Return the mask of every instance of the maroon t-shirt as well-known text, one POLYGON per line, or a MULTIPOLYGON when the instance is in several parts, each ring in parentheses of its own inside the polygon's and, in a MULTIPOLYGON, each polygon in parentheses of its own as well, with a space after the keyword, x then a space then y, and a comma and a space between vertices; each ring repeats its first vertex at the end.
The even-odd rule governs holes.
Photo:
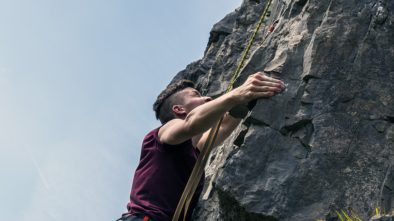
MULTIPOLYGON (((176 145, 171 145, 160 142, 158 136, 159 127, 148 133, 143 140, 140 161, 135 173, 132 186, 130 200, 127 207, 130 214, 142 214, 147 215, 155 221, 170 221, 176 209, 178 203, 199 154, 199 150, 193 146, 191 140, 188 140, 183 143, 176 145)), ((199 185, 193 198, 188 213, 188 220, 190 220, 191 215, 201 193, 204 181, 204 175, 200 181, 199 185)))

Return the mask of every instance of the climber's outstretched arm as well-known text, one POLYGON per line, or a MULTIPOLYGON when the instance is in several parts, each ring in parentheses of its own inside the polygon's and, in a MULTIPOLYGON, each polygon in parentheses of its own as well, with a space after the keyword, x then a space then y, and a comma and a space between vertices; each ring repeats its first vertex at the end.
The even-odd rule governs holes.
MULTIPOLYGON (((284 88, 284 83, 281 81, 267 76, 260 72, 250 76, 244 84, 230 92, 231 93, 237 90, 249 90, 251 91, 241 92, 241 94, 248 94, 252 92, 256 86, 259 86, 266 89, 269 92, 266 94, 261 94, 258 98, 270 97, 283 90, 284 88)), ((221 124, 217 137, 215 141, 214 146, 220 145, 234 130, 238 125, 242 119, 233 117, 228 113, 226 113, 221 124)), ((203 149, 205 143, 209 137, 210 129, 201 135, 193 137, 193 144, 201 150, 203 149)), ((246 99, 240 104, 244 104, 245 108, 247 108, 245 104, 252 100, 246 99)))

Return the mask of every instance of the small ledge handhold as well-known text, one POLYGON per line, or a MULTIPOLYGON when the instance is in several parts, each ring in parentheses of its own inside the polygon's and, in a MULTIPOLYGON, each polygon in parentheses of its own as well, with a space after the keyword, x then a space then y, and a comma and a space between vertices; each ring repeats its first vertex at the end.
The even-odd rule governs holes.
POLYGON ((386 20, 388 16, 388 12, 387 9, 382 6, 378 6, 377 11, 375 15, 374 23, 380 25, 382 25, 386 20))
POLYGON ((313 99, 312 99, 310 94, 306 91, 305 91, 301 99, 301 103, 304 104, 313 104, 313 99))
POLYGON ((394 123, 394 116, 387 116, 386 115, 385 120, 391 123, 394 123))
POLYGON ((386 130, 387 126, 387 122, 383 121, 379 121, 377 122, 372 126, 380 133, 382 133, 386 130))

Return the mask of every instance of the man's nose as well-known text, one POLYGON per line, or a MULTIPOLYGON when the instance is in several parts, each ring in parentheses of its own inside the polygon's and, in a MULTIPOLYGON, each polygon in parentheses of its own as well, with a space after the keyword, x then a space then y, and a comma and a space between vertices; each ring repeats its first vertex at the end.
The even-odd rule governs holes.
POLYGON ((210 97, 206 96, 205 98, 204 96, 204 101, 207 102, 211 101, 213 99, 210 97))

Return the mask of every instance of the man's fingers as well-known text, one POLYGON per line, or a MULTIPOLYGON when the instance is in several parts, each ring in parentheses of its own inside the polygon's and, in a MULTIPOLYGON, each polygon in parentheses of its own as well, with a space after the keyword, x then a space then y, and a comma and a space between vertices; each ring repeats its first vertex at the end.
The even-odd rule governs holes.
POLYGON ((265 75, 266 76, 262 76, 262 77, 264 80, 272 82, 277 83, 283 84, 284 82, 278 79, 270 77, 265 75))
POLYGON ((269 86, 274 87, 283 88, 283 85, 280 83, 273 82, 267 81, 261 81, 257 80, 253 82, 254 85, 259 86, 269 86))
POLYGON ((276 93, 272 92, 257 92, 253 93, 253 95, 254 99, 266 97, 270 97, 274 95, 276 93))
POLYGON ((263 81, 267 81, 280 84, 283 85, 284 85, 284 82, 278 79, 273 78, 268 76, 261 72, 257 72, 256 74, 252 75, 251 76, 259 80, 263 81))
POLYGON ((278 92, 282 91, 282 88, 278 87, 264 86, 254 86, 253 89, 254 92, 278 92))
POLYGON ((247 100, 274 96, 274 95, 283 91, 285 87, 284 82, 280 80, 267 76, 263 73, 261 72, 257 72, 256 74, 250 75, 246 82, 241 86, 239 90, 241 94, 245 95, 247 100))

